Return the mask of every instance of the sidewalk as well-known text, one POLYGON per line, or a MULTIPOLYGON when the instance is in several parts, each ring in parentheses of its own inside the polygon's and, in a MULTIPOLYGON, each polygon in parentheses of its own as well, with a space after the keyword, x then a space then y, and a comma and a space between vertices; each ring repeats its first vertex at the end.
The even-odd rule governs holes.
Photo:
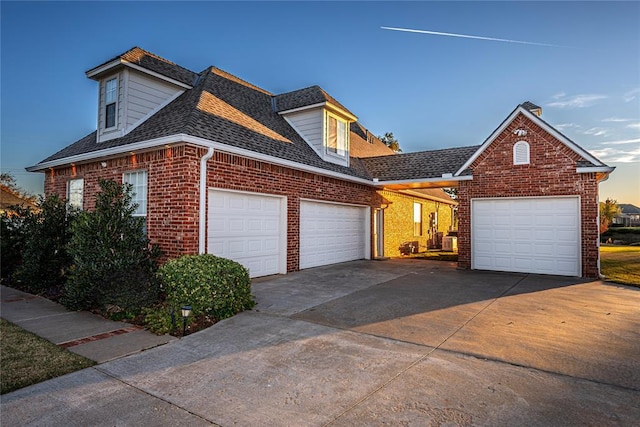
POLYGON ((102 317, 88 312, 70 311, 61 305, 37 296, 4 286, 0 286, 0 317, 73 352, 100 363, 102 363, 146 350, 166 343, 177 338, 168 335, 158 336, 136 325, 108 320, 102 317))

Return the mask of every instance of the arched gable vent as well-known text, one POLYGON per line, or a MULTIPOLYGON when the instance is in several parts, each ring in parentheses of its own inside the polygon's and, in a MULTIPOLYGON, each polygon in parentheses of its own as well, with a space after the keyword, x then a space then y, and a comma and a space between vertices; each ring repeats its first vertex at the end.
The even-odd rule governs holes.
POLYGON ((519 141, 514 144, 513 151, 513 159, 514 165, 521 165, 530 163, 530 148, 529 144, 525 141, 519 141))

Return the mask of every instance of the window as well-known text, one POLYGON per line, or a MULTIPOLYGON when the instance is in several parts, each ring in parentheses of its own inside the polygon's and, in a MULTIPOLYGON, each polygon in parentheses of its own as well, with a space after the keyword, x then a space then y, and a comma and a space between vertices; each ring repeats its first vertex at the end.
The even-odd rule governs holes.
POLYGON ((414 236, 422 236, 422 205, 419 203, 415 203, 415 201, 413 205, 414 211, 414 236))
POLYGON ((136 209, 133 216, 146 217, 147 213, 147 171, 135 171, 133 172, 128 172, 123 174, 123 182, 132 185, 132 203, 137 205, 136 209))
POLYGON ((345 157, 347 150, 347 123, 328 113, 326 114, 326 123, 327 129, 326 133, 327 143, 326 145, 328 153, 336 155, 341 157, 345 157))
POLYGON ((118 88, 117 77, 107 81, 105 85, 105 128, 110 128, 116 126, 116 114, 117 110, 116 106, 117 102, 117 96, 118 88))
POLYGON ((83 195, 84 179, 73 179, 68 181, 67 186, 67 202, 68 206, 77 207, 75 208, 82 209, 83 207, 83 195))
POLYGON ((529 144, 525 141, 519 141, 514 144, 513 151, 513 159, 514 165, 522 165, 530 163, 530 149, 529 144))

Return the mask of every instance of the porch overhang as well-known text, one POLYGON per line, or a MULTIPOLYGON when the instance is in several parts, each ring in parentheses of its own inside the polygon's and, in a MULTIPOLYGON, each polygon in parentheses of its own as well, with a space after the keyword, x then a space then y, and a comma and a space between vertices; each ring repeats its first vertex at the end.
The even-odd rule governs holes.
POLYGON ((450 176, 431 178, 423 178, 402 180, 380 181, 374 178, 373 182, 376 188, 394 190, 426 189, 429 188, 457 188, 460 181, 468 181, 473 179, 473 175, 465 175, 463 176, 450 176))

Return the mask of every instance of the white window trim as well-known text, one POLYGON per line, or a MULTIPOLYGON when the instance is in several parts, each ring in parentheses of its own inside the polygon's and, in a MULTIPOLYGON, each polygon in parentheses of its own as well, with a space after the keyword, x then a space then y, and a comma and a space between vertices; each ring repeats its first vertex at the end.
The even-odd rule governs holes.
POLYGON ((104 127, 105 131, 117 129, 118 127, 118 102, 120 86, 120 82, 119 75, 116 75, 110 78, 109 78, 104 81, 104 127), (115 80, 116 84, 115 93, 115 102, 107 104, 107 84, 115 80), (115 109, 114 125, 107 127, 107 105, 110 105, 114 103, 115 109))
POLYGON ((67 205, 79 208, 81 210, 83 209, 84 199, 84 178, 75 178, 67 181, 67 195, 66 199, 67 205), (79 203, 73 203, 71 199, 71 188, 72 182, 81 182, 80 197, 79 203))
POLYGON ((515 143, 513 147, 513 165, 525 165, 530 164, 530 147, 529 143, 523 140, 520 140, 515 143), (524 159, 519 159, 519 157, 524 157, 524 159), (524 153, 521 151, 524 150, 524 153))
POLYGON ((413 202, 413 229, 414 237, 421 237, 423 234, 422 207, 422 204, 418 202, 413 202), (417 230, 418 225, 419 223, 419 230, 417 230))
POLYGON ((126 179, 128 175, 144 173, 145 181, 145 185, 144 206, 137 197, 137 193, 135 193, 135 186, 133 186, 134 193, 132 202, 137 204, 140 206, 137 208, 143 207, 143 213, 135 212, 133 214, 134 217, 142 217, 146 218, 148 213, 148 171, 145 169, 138 169, 134 170, 125 171, 122 176, 122 182, 127 183, 133 185, 126 179))
MULTIPOLYGON (((339 116, 330 112, 325 110, 324 127, 324 153, 329 156, 335 157, 335 158, 343 160, 348 159, 349 153, 349 123, 345 120, 339 116), (344 140, 344 145, 343 154, 340 154, 339 143, 339 136, 336 145, 337 143, 336 152, 331 151, 328 144, 329 142, 329 118, 335 119, 337 123, 342 123, 344 126, 344 132, 343 136, 344 140)), ((336 128, 339 128, 338 124, 336 128)))

